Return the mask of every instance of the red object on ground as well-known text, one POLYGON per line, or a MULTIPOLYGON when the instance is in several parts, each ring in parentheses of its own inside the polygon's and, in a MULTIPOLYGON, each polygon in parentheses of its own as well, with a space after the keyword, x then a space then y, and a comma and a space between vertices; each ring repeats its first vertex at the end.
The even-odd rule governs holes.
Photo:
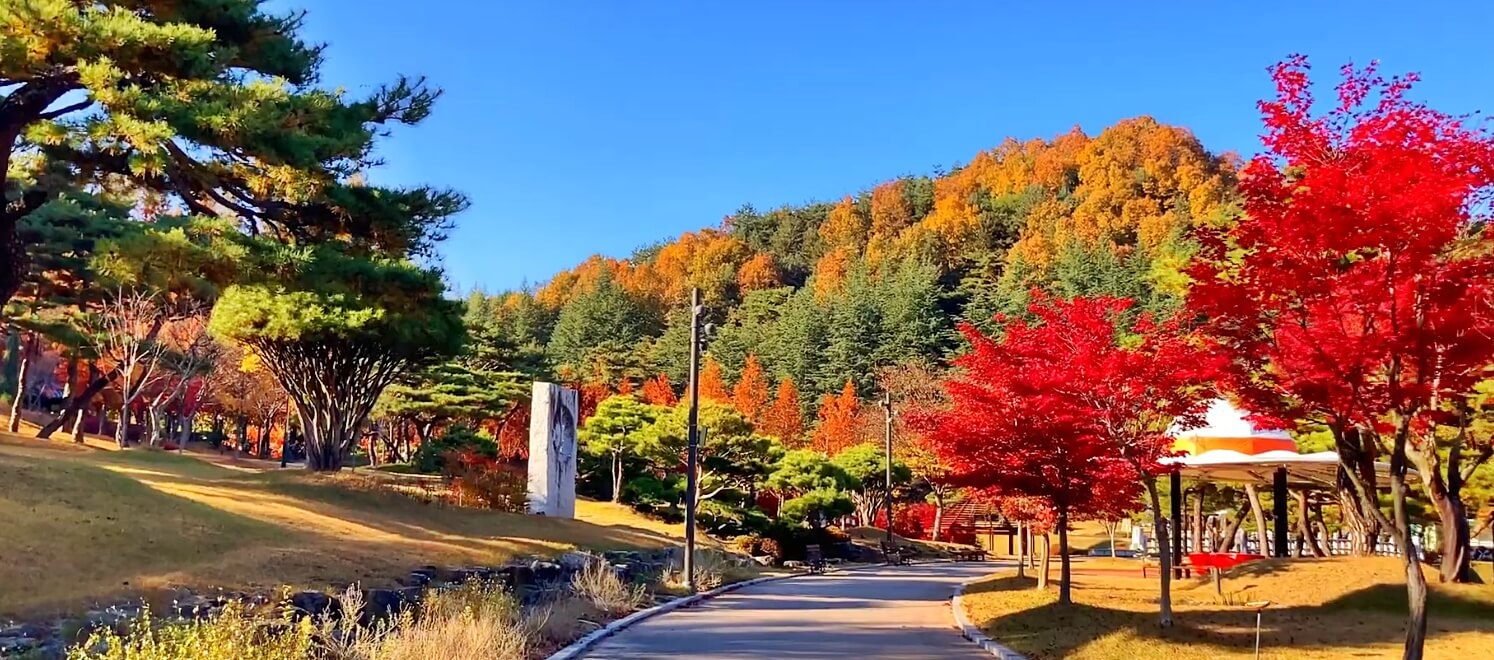
POLYGON ((1197 570, 1204 570, 1214 568, 1224 571, 1241 564, 1256 560, 1263 559, 1264 555, 1241 553, 1189 553, 1187 557, 1189 565, 1197 570))

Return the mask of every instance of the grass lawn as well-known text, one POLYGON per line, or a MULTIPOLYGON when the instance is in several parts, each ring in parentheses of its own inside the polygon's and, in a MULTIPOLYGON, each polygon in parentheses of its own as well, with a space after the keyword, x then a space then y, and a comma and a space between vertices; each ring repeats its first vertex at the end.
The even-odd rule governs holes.
MULTIPOLYGON (((1315 560, 1265 560, 1238 567, 1225 578, 1221 598, 1208 578, 1175 581, 1173 596, 1177 626, 1166 631, 1156 626, 1157 577, 1143 578, 1133 561, 1108 559, 1075 561, 1074 606, 1063 609, 1056 604, 1056 584, 1041 592, 1034 589, 1035 580, 1005 572, 971 587, 964 602, 972 621, 993 638, 1032 659, 1252 658, 1255 615, 1238 604, 1250 601, 1272 601, 1263 616, 1260 656, 1264 658, 1399 658, 1404 631, 1405 596, 1403 570, 1396 558, 1338 559, 1315 560)), ((1427 658, 1486 657, 1494 644, 1494 587, 1487 585, 1438 585, 1432 572, 1427 658)))
POLYGON ((319 475, 278 468, 278 463, 205 454, 177 454, 147 450, 111 451, 109 442, 44 442, 0 432, 0 619, 74 613, 91 605, 139 595, 155 600, 174 587, 242 589, 270 589, 287 584, 300 588, 339 586, 355 580, 372 587, 424 564, 495 564, 518 555, 555 553, 572 548, 650 548, 675 543, 683 528, 642 517, 619 505, 578 501, 578 521, 428 505, 397 494, 359 487, 370 473, 319 475))

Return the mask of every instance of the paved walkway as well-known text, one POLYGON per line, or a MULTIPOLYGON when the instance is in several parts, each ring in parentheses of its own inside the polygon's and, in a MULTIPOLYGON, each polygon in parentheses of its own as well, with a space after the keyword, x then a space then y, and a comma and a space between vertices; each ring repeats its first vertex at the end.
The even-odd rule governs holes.
POLYGON ((994 572, 995 563, 937 563, 899 567, 885 567, 818 576, 801 577, 756 585, 686 608, 646 620, 597 645, 586 657, 598 660, 657 658, 801 660, 810 658, 905 659, 952 658, 971 659, 992 657, 961 637, 954 627, 948 603, 955 585, 964 580, 994 572))

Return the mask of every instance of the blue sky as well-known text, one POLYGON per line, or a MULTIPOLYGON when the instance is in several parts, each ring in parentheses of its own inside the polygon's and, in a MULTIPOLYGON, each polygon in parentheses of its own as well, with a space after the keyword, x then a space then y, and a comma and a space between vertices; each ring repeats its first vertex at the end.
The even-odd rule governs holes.
POLYGON ((307 8, 307 37, 330 45, 322 81, 358 94, 400 73, 426 75, 446 92, 431 118, 418 128, 399 131, 379 149, 389 163, 371 177, 387 184, 430 183, 459 189, 473 200, 443 252, 448 279, 459 292, 478 286, 493 291, 542 280, 596 252, 622 257, 638 246, 717 222, 745 202, 762 209, 840 197, 890 178, 963 161, 1007 137, 1051 137, 1077 124, 1092 134, 1118 119, 1143 114, 1191 128, 1212 151, 1256 152, 1258 131, 1254 102, 1272 92, 1265 66, 1295 51, 1312 57, 1318 80, 1331 80, 1340 64, 1380 59, 1385 72, 1419 71, 1425 77, 1416 95, 1449 113, 1494 110, 1494 2, 1049 2, 904 1, 740 2, 392 0, 273 0, 271 8, 307 8))

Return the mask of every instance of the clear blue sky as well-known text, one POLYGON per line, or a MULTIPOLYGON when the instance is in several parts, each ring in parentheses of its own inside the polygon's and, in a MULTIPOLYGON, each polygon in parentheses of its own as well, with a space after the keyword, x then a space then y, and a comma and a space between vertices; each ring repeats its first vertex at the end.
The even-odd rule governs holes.
POLYGON ((448 279, 459 292, 478 285, 491 291, 542 280, 594 253, 623 256, 639 245, 712 224, 748 201, 760 209, 836 198, 890 178, 964 161, 1006 137, 1051 137, 1077 124, 1092 134, 1118 119, 1143 114, 1191 128, 1212 151, 1256 152, 1258 129, 1254 101, 1272 92, 1264 67, 1294 51, 1311 56, 1319 80, 1330 80, 1340 64, 1380 59, 1385 72, 1421 71, 1418 96, 1451 113, 1494 110, 1494 2, 1408 2, 1108 2, 846 1, 792 2, 380 0, 273 0, 272 8, 307 8, 309 39, 330 44, 323 81, 359 93, 397 73, 424 74, 447 92, 430 119, 417 129, 400 131, 380 149, 390 163, 372 176, 384 184, 432 183, 463 190, 473 202, 443 250, 448 279))

